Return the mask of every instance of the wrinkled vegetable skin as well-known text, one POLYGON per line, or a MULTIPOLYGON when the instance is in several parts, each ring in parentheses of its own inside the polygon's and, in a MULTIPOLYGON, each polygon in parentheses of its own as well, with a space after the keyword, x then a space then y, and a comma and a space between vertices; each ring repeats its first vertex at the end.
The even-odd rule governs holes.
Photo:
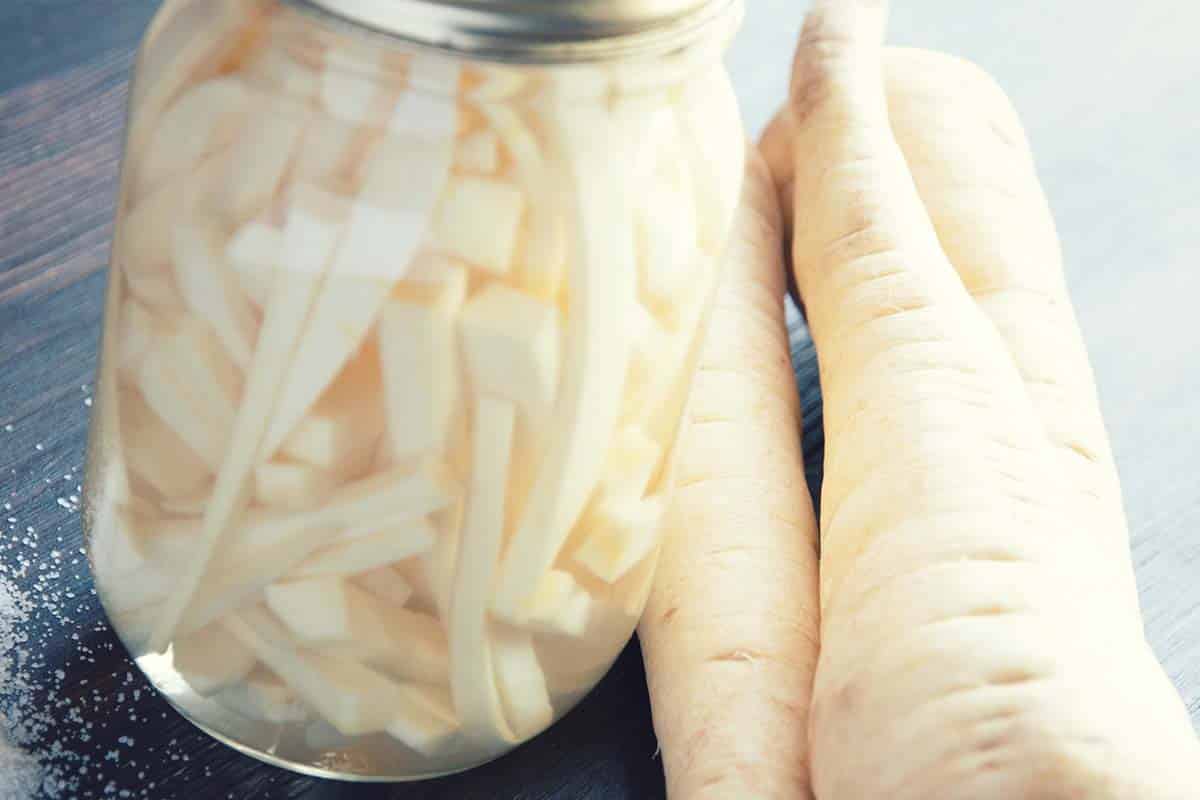
POLYGON ((1085 354, 1065 290, 1057 241, 1024 135, 1006 98, 979 70, 947 57, 908 51, 881 52, 884 3, 824 3, 805 28, 788 115, 773 128, 768 148, 779 161, 781 135, 791 139, 780 180, 794 185, 794 268, 821 360, 828 456, 823 490, 821 587, 822 641, 811 716, 813 785, 821 800, 1048 798, 1184 800, 1200 788, 1200 751, 1183 706, 1143 638, 1117 481, 1085 354))

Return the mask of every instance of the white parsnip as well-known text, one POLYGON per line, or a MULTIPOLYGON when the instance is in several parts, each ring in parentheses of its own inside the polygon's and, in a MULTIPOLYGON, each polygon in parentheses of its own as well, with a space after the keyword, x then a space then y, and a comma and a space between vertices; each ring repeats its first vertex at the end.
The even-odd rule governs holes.
POLYGON ((822 647, 814 689, 811 726, 814 790, 822 800, 865 798, 982 800, 1022 797, 1188 798, 1199 781, 1200 748, 1182 705, 1145 642, 1139 619, 1118 486, 1081 340, 1070 311, 1056 238, 1024 135, 1006 98, 978 69, 941 55, 882 50, 886 3, 822 2, 802 36, 791 102, 769 141, 782 184, 795 183, 794 266, 821 361, 827 453, 822 509, 822 647))

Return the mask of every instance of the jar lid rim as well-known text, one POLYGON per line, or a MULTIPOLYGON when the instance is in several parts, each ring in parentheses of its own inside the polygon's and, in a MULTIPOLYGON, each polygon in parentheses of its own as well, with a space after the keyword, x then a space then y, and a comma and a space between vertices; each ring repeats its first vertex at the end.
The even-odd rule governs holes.
POLYGON ((283 0, 290 5, 331 21, 415 44, 486 60, 531 63, 566 63, 596 61, 668 52, 691 43, 718 21, 732 17, 740 21, 744 0, 506 0, 283 0))

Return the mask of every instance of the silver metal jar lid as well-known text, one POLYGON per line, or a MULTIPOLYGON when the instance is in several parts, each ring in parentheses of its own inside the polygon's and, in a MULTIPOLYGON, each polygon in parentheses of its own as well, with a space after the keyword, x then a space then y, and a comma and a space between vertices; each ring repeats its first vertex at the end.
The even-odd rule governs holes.
POLYGON ((740 20, 743 0, 285 0, 292 5, 334 21, 415 43, 458 53, 480 59, 532 63, 592 61, 665 52, 686 45, 719 19, 740 20))

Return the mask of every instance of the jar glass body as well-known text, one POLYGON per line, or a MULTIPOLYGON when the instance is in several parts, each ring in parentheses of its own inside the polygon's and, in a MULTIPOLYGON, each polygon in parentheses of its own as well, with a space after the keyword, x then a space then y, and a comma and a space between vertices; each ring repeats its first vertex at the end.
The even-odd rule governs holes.
POLYGON ((238 749, 292 769, 343 778, 405 780, 457 771, 492 759, 547 728, 595 685, 630 638, 649 591, 672 482, 675 445, 740 186, 745 147, 736 102, 720 59, 731 25, 717 26, 680 51, 636 61, 559 65, 487 64, 335 25, 276 2, 177 0, 166 5, 147 33, 134 85, 89 455, 86 526, 96 587, 116 631, 157 688, 192 721, 238 749))

